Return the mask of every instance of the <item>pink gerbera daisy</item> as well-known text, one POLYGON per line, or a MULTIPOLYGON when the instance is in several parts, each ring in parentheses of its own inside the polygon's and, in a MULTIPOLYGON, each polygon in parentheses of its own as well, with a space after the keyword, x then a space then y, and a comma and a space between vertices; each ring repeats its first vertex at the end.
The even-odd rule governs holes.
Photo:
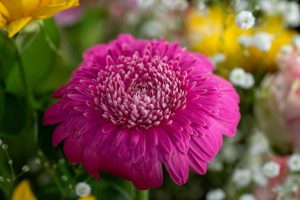
POLYGON ((206 174, 206 164, 211 162, 221 148, 223 135, 231 136, 235 134, 240 115, 238 106, 239 98, 232 85, 222 78, 211 73, 214 67, 203 55, 192 53, 180 48, 178 44, 172 44, 162 40, 140 40, 127 35, 122 35, 110 43, 94 46, 84 54, 84 60, 80 67, 75 71, 70 82, 56 91, 52 97, 60 99, 45 112, 44 124, 57 124, 53 137, 53 145, 56 146, 63 141, 64 154, 73 163, 82 163, 86 170, 94 176, 99 177, 99 171, 107 172, 130 180, 139 189, 146 189, 160 186, 163 182, 163 172, 162 167, 164 166, 175 183, 183 184, 188 180, 189 168, 199 174, 206 174))

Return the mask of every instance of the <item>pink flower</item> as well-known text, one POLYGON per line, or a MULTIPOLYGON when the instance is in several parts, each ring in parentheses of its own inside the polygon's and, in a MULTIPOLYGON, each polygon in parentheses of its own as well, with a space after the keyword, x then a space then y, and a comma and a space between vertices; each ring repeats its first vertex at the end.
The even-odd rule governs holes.
POLYGON ((95 177, 99 177, 99 171, 105 171, 132 181, 137 188, 142 189, 157 187, 163 183, 163 175, 162 166, 164 165, 174 182, 178 184, 186 183, 190 169, 199 174, 206 174, 206 164, 212 161, 222 146, 223 135, 234 136, 240 116, 238 106, 239 98, 232 85, 227 81, 213 74, 214 66, 202 55, 189 52, 181 48, 176 44, 168 43, 163 40, 139 40, 127 35, 121 35, 114 41, 92 47, 84 55, 84 60, 80 67, 75 71, 70 82, 56 91, 52 97, 60 99, 46 111, 44 121, 46 125, 54 124, 58 125, 53 134, 53 145, 56 146, 62 142, 66 157, 73 163, 82 163, 86 170, 95 177))
POLYGON ((267 76, 264 81, 263 85, 262 98, 258 100, 258 104, 262 104, 261 106, 257 106, 259 120, 264 128, 265 132, 269 135, 272 142, 283 151, 288 152, 290 146, 295 150, 300 150, 300 136, 299 132, 300 128, 300 52, 294 52, 279 59, 280 71, 276 74, 267 76))

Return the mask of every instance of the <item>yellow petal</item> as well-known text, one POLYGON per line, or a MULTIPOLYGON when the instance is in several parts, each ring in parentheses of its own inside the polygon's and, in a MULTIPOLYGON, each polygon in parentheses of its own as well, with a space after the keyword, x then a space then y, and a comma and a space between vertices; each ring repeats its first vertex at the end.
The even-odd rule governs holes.
POLYGON ((4 17, 2 17, 1 13, 0 15, 0 28, 4 28, 6 24, 6 21, 4 17))
POLYGON ((10 23, 7 28, 9 38, 10 37, 12 37, 18 32, 32 20, 32 17, 22 17, 24 18, 20 18, 11 22, 10 23))
POLYGON ((0 15, 1 15, 5 17, 9 18, 10 16, 9 12, 2 2, 0 0, 0 15))
POLYGON ((10 16, 10 19, 15 19, 23 16, 22 1, 23 0, 0 0, 0 1, 2 4, 7 10, 10 16))
POLYGON ((40 0, 21 0, 22 2, 22 8, 25 16, 29 14, 35 9, 39 7, 38 6, 40 2, 40 0))
POLYGON ((37 199, 32 192, 30 186, 29 182, 26 180, 23 181, 17 185, 17 186, 13 192, 12 200, 37 200, 37 199))
POLYGON ((95 197, 91 195, 89 196, 85 197, 81 197, 77 200, 97 200, 96 197, 95 197))
POLYGON ((57 14, 57 13, 72 7, 78 6, 79 4, 79 0, 67 0, 69 1, 58 2, 60 3, 55 3, 45 7, 41 7, 32 12, 31 16, 36 19, 42 19, 53 16, 53 15, 57 14))

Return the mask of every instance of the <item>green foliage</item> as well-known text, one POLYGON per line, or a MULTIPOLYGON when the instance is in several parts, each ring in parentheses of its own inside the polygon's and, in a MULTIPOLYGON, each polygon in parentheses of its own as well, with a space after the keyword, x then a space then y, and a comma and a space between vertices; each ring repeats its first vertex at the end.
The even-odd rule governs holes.
POLYGON ((17 52, 14 44, 12 40, 10 40, 7 36, 7 34, 0 30, 0 80, 4 80, 9 74, 13 68, 14 66, 15 61, 17 52))
POLYGON ((28 115, 27 111, 26 106, 23 99, 11 93, 5 93, 1 92, 0 96, 1 100, 0 105, 2 104, 3 109, 0 113, 1 114, 2 112, 2 120, 0 120, 0 134, 5 135, 13 135, 20 134, 26 126, 28 121, 28 115))
MULTIPOLYGON (((58 46, 59 42, 59 33, 57 29, 56 25, 53 20, 46 20, 42 28, 44 31, 37 29, 37 32, 35 34, 28 32, 29 35, 23 35, 27 32, 21 32, 20 37, 24 39, 19 39, 19 47, 22 51, 21 59, 23 63, 26 77, 29 85, 34 91, 37 86, 43 82, 48 75, 55 63, 57 55, 56 49, 52 49, 58 46), (30 35, 33 36, 35 37, 30 37, 30 35), (47 35, 44 34, 47 32, 47 35)), ((18 68, 14 67, 8 77, 6 82, 7 90, 15 94, 22 95, 24 94, 24 89, 22 80, 20 78, 20 72, 18 68)))

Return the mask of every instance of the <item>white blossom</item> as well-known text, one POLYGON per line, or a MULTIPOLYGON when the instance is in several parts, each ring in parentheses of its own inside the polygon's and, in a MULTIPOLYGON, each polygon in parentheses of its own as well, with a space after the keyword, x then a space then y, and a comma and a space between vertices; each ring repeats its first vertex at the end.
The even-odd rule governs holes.
POLYGON ((89 196, 91 192, 91 188, 90 185, 84 182, 79 182, 75 187, 76 194, 80 197, 85 197, 89 196))
POLYGON ((259 3, 260 10, 261 10, 266 13, 270 15, 275 14, 276 12, 277 3, 276 0, 260 0, 259 3))
POLYGON ((220 63, 221 63, 226 60, 226 58, 224 54, 220 53, 213 55, 210 59, 213 64, 216 65, 220 63))
POLYGON ((233 69, 230 73, 229 77, 230 83, 231 81, 234 85, 238 86, 242 84, 246 74, 247 73, 243 70, 245 69, 240 68, 237 68, 233 69))
POLYGON ((287 55, 291 53, 292 51, 293 53, 293 47, 290 45, 286 45, 282 46, 280 51, 282 55, 287 55))
POLYGON ((142 8, 147 8, 153 6, 155 2, 155 0, 138 0, 137 2, 139 7, 142 8))
POLYGON ((30 171, 30 167, 28 165, 24 165, 22 168, 23 173, 24 172, 26 172, 30 171))
POLYGON ((225 199, 225 192, 221 189, 214 189, 216 190, 212 190, 208 192, 206 196, 206 200, 221 200, 225 199))
POLYGON ((238 39, 239 44, 242 45, 242 46, 247 48, 248 47, 252 45, 252 41, 253 41, 251 36, 243 35, 241 35, 238 39))
POLYGON ((300 12, 298 3, 294 2, 289 2, 286 7, 282 12, 284 18, 286 23, 291 26, 295 27, 300 25, 300 12))
POLYGON ((253 87, 255 83, 253 75, 250 73, 246 73, 246 75, 245 75, 243 83, 239 86, 244 89, 249 89, 253 87))
POLYGON ((277 177, 280 173, 280 165, 277 163, 273 161, 268 161, 270 162, 265 163, 263 167, 263 172, 268 178, 272 178, 277 177))
POLYGON ((147 36, 152 37, 161 37, 164 33, 166 30, 164 25, 160 22, 156 20, 150 20, 146 22, 145 22, 142 27, 141 30, 142 33, 147 36))
POLYGON ((300 49, 300 35, 297 35, 293 37, 293 45, 298 49, 300 49))
POLYGON ((256 200, 255 196, 251 194, 242 194, 244 195, 240 196, 239 200, 256 200))
POLYGON ((64 175, 62 177, 61 175, 61 180, 65 182, 68 180, 68 177, 64 175))
POLYGON ((210 170, 217 171, 221 171, 223 169, 223 165, 221 161, 217 159, 214 159, 208 166, 210 170))
POLYGON ((239 86, 244 89, 250 89, 254 84, 255 83, 253 75, 244 71, 242 68, 235 68, 230 72, 229 79, 234 85, 239 86))
POLYGON ((265 176, 262 171, 258 170, 260 171, 255 171, 253 174, 253 179, 256 184, 261 187, 266 187, 268 183, 268 180, 265 176))
POLYGON ((244 10, 240 12, 239 12, 236 17, 236 22, 238 26, 242 29, 248 29, 252 27, 255 23, 255 18, 252 13, 252 12, 244 10))
POLYGON ((187 9, 188 5, 188 2, 185 0, 162 0, 162 4, 169 10, 177 10, 181 11, 187 9))
POLYGON ((241 11, 247 9, 249 6, 248 0, 236 0, 235 3, 234 7, 236 11, 241 11))
POLYGON ((252 39, 251 46, 253 46, 259 49, 264 52, 270 51, 268 50, 270 49, 272 45, 272 41, 274 38, 273 36, 268 33, 264 32, 260 32, 255 35, 254 35, 252 39))
POLYGON ((250 150, 249 148, 250 154, 255 155, 259 155, 263 154, 267 152, 269 148, 269 142, 267 138, 266 138, 264 134, 258 131, 251 137, 250 142, 250 150))
POLYGON ((3 150, 4 150, 8 149, 8 145, 6 144, 2 144, 1 146, 3 150))
POLYGON ((250 184, 252 175, 250 170, 246 169, 237 169, 234 173, 232 178, 235 184, 240 187, 244 187, 250 184))
POLYGON ((288 160, 288 167, 291 171, 295 172, 300 171, 300 154, 295 154, 291 156, 288 160))

